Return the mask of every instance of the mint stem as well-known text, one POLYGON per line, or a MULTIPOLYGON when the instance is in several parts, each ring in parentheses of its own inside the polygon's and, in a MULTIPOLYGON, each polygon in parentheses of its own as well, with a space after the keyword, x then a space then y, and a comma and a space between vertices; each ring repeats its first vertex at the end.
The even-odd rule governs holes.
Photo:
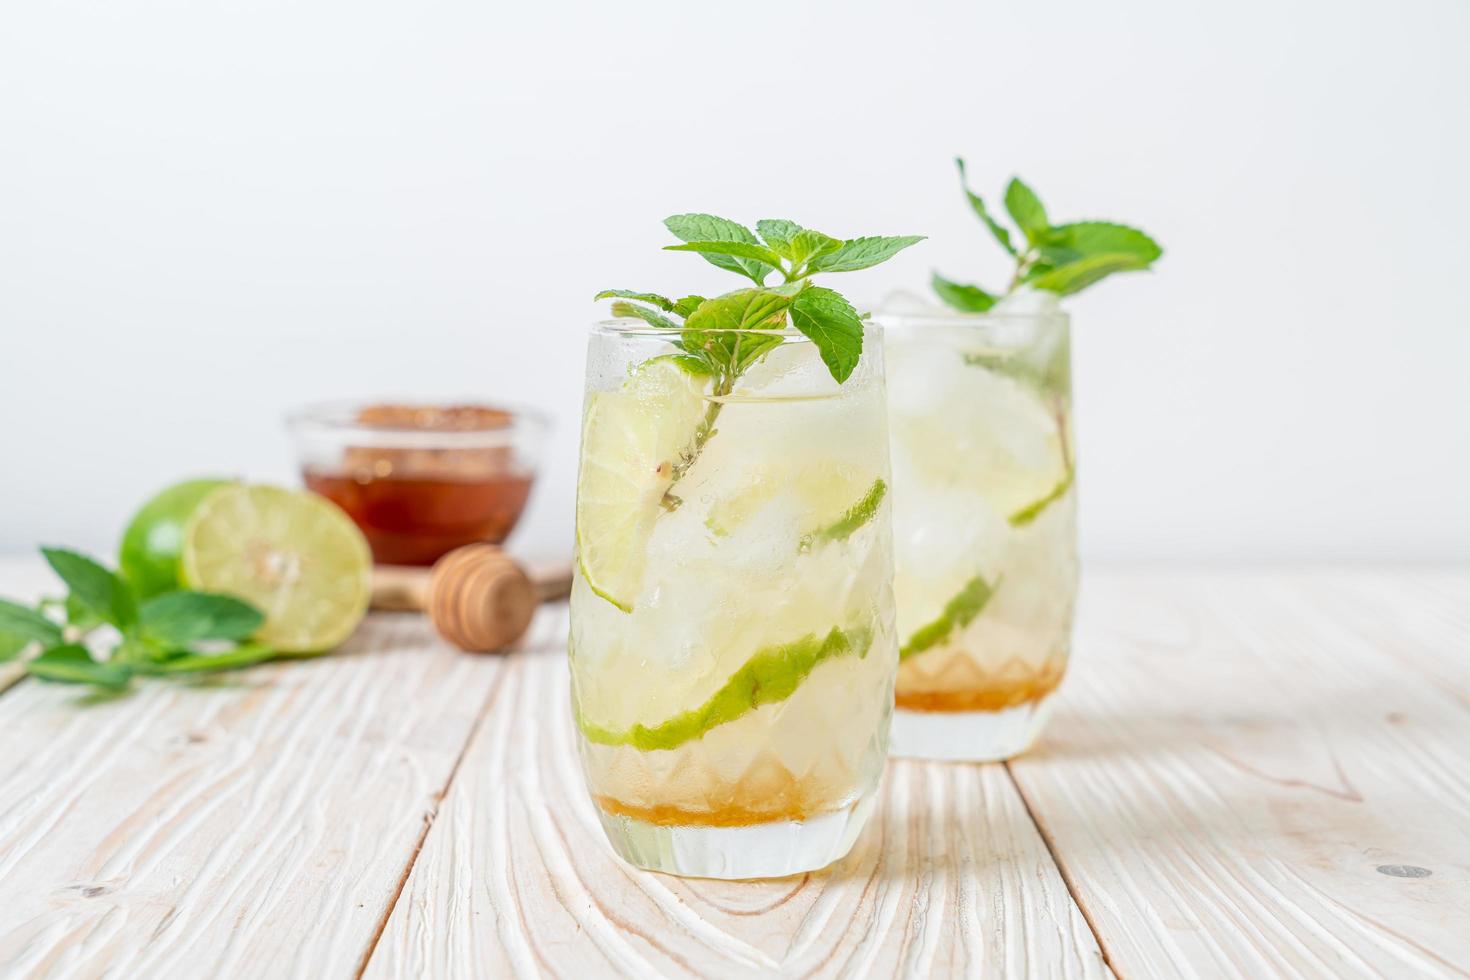
MULTIPOLYGON (((703 449, 715 431, 714 425, 725 403, 712 400, 707 407, 704 417, 696 429, 692 441, 673 465, 670 484, 659 504, 667 511, 672 512, 682 504, 682 499, 673 493, 673 489, 692 467, 702 453, 703 449)), ((732 369, 722 371, 714 391, 714 397, 724 397, 731 393, 735 381, 732 369)))
POLYGON ((1013 293, 1024 283, 1025 276, 1029 273, 1031 267, 1039 257, 1035 249, 1029 247, 1017 255, 1017 262, 1015 270, 1006 291, 1007 296, 1013 293))

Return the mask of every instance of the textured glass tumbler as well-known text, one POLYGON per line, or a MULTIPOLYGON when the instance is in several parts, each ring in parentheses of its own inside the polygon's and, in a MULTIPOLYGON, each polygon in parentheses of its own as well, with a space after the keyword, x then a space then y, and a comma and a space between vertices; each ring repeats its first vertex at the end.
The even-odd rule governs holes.
POLYGON ((867 818, 886 754, 898 653, 894 621, 888 446, 881 329, 869 326, 862 361, 844 385, 835 383, 811 342, 795 332, 721 331, 723 342, 764 352, 736 378, 712 375, 674 346, 681 334, 615 320, 594 327, 590 340, 577 506, 577 566, 571 599, 570 659, 573 703, 585 776, 599 817, 616 853, 639 867, 688 876, 728 878, 775 877, 821 868, 846 854, 867 818))
POLYGON ((1077 583, 1075 457, 1071 415, 1069 322, 1064 312, 1049 311, 998 315, 886 315, 890 423, 893 446, 896 566, 900 663, 891 751, 896 755, 978 761, 1003 760, 1024 751, 1037 738, 1068 661, 1077 583))

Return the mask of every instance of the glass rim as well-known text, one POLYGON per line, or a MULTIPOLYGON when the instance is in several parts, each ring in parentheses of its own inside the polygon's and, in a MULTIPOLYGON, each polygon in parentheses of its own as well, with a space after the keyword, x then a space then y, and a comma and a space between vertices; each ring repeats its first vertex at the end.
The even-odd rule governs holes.
MULTIPOLYGON (((635 317, 624 317, 593 321, 589 332, 594 335, 637 338, 668 338, 680 336, 685 329, 681 326, 659 327, 635 317)), ((778 330, 753 328, 723 328, 713 329, 708 332, 728 333, 769 337, 779 337, 791 340, 810 343, 811 339, 793 327, 789 326, 778 330)), ((875 314, 862 322, 865 328, 876 328, 881 331, 882 325, 875 314)))
POLYGON ((872 314, 873 318, 895 326, 905 322, 917 324, 946 325, 977 327, 989 324, 1012 324, 1028 322, 1070 324, 1070 315, 1066 310, 1032 311, 971 312, 954 310, 945 310, 911 313, 892 310, 875 309, 872 314))
POLYGON ((473 398, 451 399, 338 399, 309 403, 287 413, 284 420, 287 428, 293 435, 330 437, 351 445, 393 448, 497 448, 512 445, 525 438, 541 439, 551 430, 552 420, 546 412, 516 403, 488 402, 473 398), (503 426, 478 429, 431 429, 400 425, 374 425, 356 421, 356 413, 365 406, 379 404, 429 407, 438 406, 472 406, 506 412, 510 417, 503 426))

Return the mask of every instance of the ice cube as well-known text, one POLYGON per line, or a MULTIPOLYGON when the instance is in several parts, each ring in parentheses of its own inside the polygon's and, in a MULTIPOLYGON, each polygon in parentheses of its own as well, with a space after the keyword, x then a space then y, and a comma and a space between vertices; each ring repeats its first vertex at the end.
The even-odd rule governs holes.
POLYGON ((1001 298, 990 311, 994 314, 1006 314, 1047 315, 1060 312, 1060 299, 1055 293, 1023 286, 1001 298))
POLYGON ((739 384, 737 393, 742 396, 775 397, 809 396, 835 394, 839 389, 813 343, 797 341, 782 343, 744 373, 739 384))
POLYGON ((966 365, 960 352, 947 343, 909 338, 889 345, 887 352, 888 369, 887 386, 890 409, 895 415, 922 416, 938 411, 948 401, 959 401, 976 373, 966 365))
POLYGON ((909 290, 899 289, 889 292, 874 310, 880 322, 883 314, 923 316, 930 315, 940 315, 948 312, 947 308, 936 302, 933 298, 919 294, 909 290))

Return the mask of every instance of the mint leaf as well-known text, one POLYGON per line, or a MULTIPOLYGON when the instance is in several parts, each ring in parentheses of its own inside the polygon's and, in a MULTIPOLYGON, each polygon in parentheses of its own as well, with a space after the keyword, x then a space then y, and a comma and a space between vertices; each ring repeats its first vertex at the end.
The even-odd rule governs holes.
MULTIPOLYGON (((694 241, 683 244, 664 246, 665 251, 688 251, 747 259, 773 269, 781 264, 781 256, 771 249, 763 245, 740 242, 705 241, 694 241)), ((758 284, 764 281, 764 273, 759 277, 751 276, 758 284)))
POLYGON ((253 665, 273 658, 278 653, 274 648, 261 644, 243 644, 231 650, 215 654, 191 653, 173 657, 151 667, 150 672, 168 675, 173 674, 229 670, 253 665))
POLYGON ((46 644, 55 644, 62 642, 63 634, 62 628, 41 613, 33 609, 4 599, 0 599, 0 635, 20 638, 27 642, 36 641, 46 644))
POLYGON ((718 368, 707 355, 701 352, 688 352, 662 356, 679 365, 692 376, 699 377, 712 377, 718 374, 718 368))
POLYGON ((1012 178, 1005 192, 1004 200, 1007 211, 1018 226, 1025 234, 1028 241, 1034 243, 1049 224, 1045 209, 1036 194, 1018 178, 1012 178))
POLYGON ((793 271, 813 257, 834 251, 843 245, 843 241, 784 219, 763 219, 756 224, 761 236, 780 257, 790 261, 793 271))
POLYGON ((1062 296, 1071 295, 1115 273, 1146 269, 1149 262, 1134 254, 1105 254, 1093 256, 1054 268, 1038 276, 1027 278, 1027 282, 1035 288, 1050 291, 1062 296))
POLYGON ((609 289, 597 293, 593 300, 617 298, 635 300, 654 305, 665 311, 673 310, 675 304, 669 299, 658 294, 615 289, 609 289))
POLYGON ((33 641, 23 636, 0 632, 0 663, 13 659, 30 646, 33 641))
POLYGON ((862 352, 863 324, 857 313, 844 297, 829 288, 814 286, 804 290, 791 301, 790 312, 793 326, 814 342, 822 359, 837 382, 844 383, 858 364, 862 352))
POLYGON ((690 295, 681 298, 674 303, 672 310, 675 314, 681 317, 687 317, 705 301, 705 297, 697 295, 690 295))
POLYGON ((710 331, 766 329, 781 329, 785 322, 774 322, 778 316, 784 321, 784 312, 791 301, 788 297, 774 291, 765 289, 744 289, 706 300, 687 317, 685 325, 686 333, 700 334, 710 331))
POLYGON ((74 600, 85 610, 121 629, 127 629, 137 622, 136 602, 129 587, 113 573, 86 556, 64 549, 42 548, 42 553, 52 568, 67 585, 74 600))
POLYGON ((1017 250, 1011 241, 1009 230, 997 222, 990 214, 982 198, 970 190, 967 180, 966 166, 963 158, 956 158, 955 162, 958 168, 962 186, 972 209, 1006 251, 1013 256, 1018 255, 1017 250))
POLYGON ((651 308, 630 302, 619 301, 612 304, 611 311, 615 317, 630 317, 642 319, 652 326, 664 329, 677 330, 679 326, 675 322, 663 316, 651 308))
POLYGON ((784 258, 791 259, 790 249, 793 238, 804 229, 793 221, 782 219, 760 219, 755 226, 760 236, 770 247, 784 258))
POLYGON ((264 620, 263 614, 252 605, 230 596, 192 591, 178 591, 159 596, 144 603, 139 611, 139 622, 147 634, 174 647, 186 647, 203 640, 242 640, 260 628, 264 620))
POLYGON ((809 273, 855 271, 876 265, 890 258, 898 252, 923 240, 925 236, 875 236, 857 238, 846 241, 836 250, 816 256, 809 265, 809 273))
POLYGON ((664 220, 665 227, 681 241, 737 241, 758 244, 758 240, 748 228, 732 220, 704 213, 687 213, 670 216, 664 220))
MULTIPOLYGON (((969 204, 1015 261, 1015 268, 1006 295, 1026 284, 1064 296, 1074 294, 1112 274, 1147 268, 1164 253, 1158 243, 1139 229, 1107 221, 1083 221, 1052 225, 1045 208, 1036 193, 1019 178, 1012 178, 1003 196, 1006 210, 1025 235, 1024 243, 1013 239, 1011 233, 992 218, 982 199, 968 188, 964 159, 955 159, 969 204)), ((977 287, 953 283, 936 275, 933 280, 935 290, 947 304, 966 311, 984 311, 998 299, 977 287)))
POLYGON ((792 239, 790 259, 795 267, 812 259, 837 251, 845 244, 843 240, 834 238, 814 230, 803 229, 792 239))
POLYGON ((124 664, 135 669, 144 669, 148 663, 164 660, 180 651, 163 641, 150 635, 143 635, 129 632, 112 651, 108 662, 113 663, 124 664))
POLYGON ((86 630, 102 624, 105 620, 94 612, 73 594, 69 593, 61 602, 67 624, 73 627, 86 630))
POLYGON ((104 663, 93 660, 85 648, 75 643, 51 647, 25 665, 31 675, 43 680, 66 683, 87 683, 111 689, 119 689, 126 686, 133 672, 124 664, 109 662, 104 663))
POLYGON ((806 278, 774 286, 762 287, 768 291, 789 298, 793 298, 804 290, 810 287, 811 283, 806 278))
POLYGON ((732 352, 735 356, 734 369, 737 374, 743 374, 748 368, 761 359, 770 351, 781 344, 782 338, 778 332, 770 335, 752 334, 743 335, 738 349, 732 348, 732 352))
MULTIPOLYGON (((664 222, 667 229, 683 242, 737 242, 758 245, 759 241, 750 230, 736 222, 709 214, 692 213, 669 216, 664 222)), ((749 277, 759 286, 777 264, 719 253, 703 252, 705 259, 718 267, 749 277)))
POLYGON ((1135 228, 1110 222, 1087 221, 1057 225, 1046 230, 1039 239, 1039 253, 1054 266, 1061 266, 1089 257, 1107 254, 1126 254, 1135 256, 1145 264, 1150 264, 1162 255, 1162 248, 1145 233, 1135 228))
POLYGON ((935 272, 930 279, 932 287, 942 300, 951 307, 964 312, 986 312, 997 302, 997 297, 974 285, 962 284, 948 280, 935 272))

